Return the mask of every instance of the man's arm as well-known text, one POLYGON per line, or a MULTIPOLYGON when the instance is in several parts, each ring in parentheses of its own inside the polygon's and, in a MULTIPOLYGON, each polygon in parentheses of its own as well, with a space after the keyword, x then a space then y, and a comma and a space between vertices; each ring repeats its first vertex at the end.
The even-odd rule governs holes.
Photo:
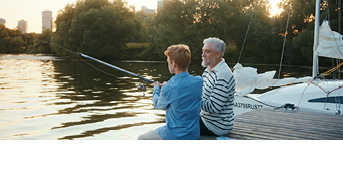
POLYGON ((206 99, 203 98, 201 104, 201 109, 210 113, 218 114, 223 108, 230 94, 230 93, 234 87, 233 82, 233 77, 232 75, 229 81, 222 79, 217 80, 211 93, 205 90, 204 94, 205 93, 208 93, 210 98, 206 99))

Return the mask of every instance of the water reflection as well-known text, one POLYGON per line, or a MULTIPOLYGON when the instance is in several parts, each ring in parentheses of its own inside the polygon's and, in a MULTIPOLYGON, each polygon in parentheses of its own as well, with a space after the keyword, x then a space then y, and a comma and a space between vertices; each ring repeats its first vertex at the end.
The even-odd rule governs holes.
MULTIPOLYGON (((140 79, 110 68, 96 62, 88 61, 63 59, 50 56, 34 55, 0 55, 0 139, 136 139, 140 134, 163 125, 166 112, 162 110, 154 110, 151 100, 152 88, 149 84, 143 97, 143 92, 137 91, 136 83, 143 83, 140 79)), ((166 62, 140 62, 126 61, 111 63, 117 66, 153 80, 164 81, 171 77, 166 62)), ((203 69, 198 61, 190 65, 189 72, 196 75, 202 75, 203 69)), ((272 69, 263 65, 258 68, 260 73, 272 69)), ((311 74, 311 69, 298 71, 289 71, 311 74)))
POLYGON ((67 139, 71 140, 77 138, 82 138, 86 137, 93 136, 96 134, 99 134, 104 133, 110 131, 119 130, 128 128, 136 126, 141 126, 146 125, 159 123, 163 123, 164 122, 162 119, 161 121, 153 122, 143 122, 131 124, 117 125, 119 126, 109 127, 101 128, 94 130, 87 131, 82 133, 78 135, 74 135, 66 136, 58 139, 60 140, 67 139))
MULTIPOLYGON (((133 78, 129 77, 125 74, 93 62, 84 62, 80 60, 70 60, 44 56, 20 56, 6 55, 0 57, 0 74, 1 82, 0 86, 1 90, 0 95, 0 139, 77 139, 92 136, 96 139, 95 134, 105 134, 110 131, 124 131, 133 127, 144 126, 143 128, 136 129, 136 133, 132 133, 123 138, 117 137, 112 133, 106 137, 102 135, 100 139, 136 139, 139 134, 145 132, 147 129, 161 126, 164 121, 164 111, 154 110, 151 101, 151 89, 148 89, 144 97, 142 92, 137 91, 135 84, 141 81, 137 78, 133 78), (94 69, 92 65, 101 70, 94 69), (106 74, 100 71, 104 71, 108 74, 106 74)), ((153 78, 153 76, 148 77, 147 74, 151 74, 149 69, 158 69, 155 64, 153 68, 146 63, 141 63, 128 62, 117 65, 149 78, 153 78)), ((157 65, 164 65, 164 63, 157 63, 157 65)))

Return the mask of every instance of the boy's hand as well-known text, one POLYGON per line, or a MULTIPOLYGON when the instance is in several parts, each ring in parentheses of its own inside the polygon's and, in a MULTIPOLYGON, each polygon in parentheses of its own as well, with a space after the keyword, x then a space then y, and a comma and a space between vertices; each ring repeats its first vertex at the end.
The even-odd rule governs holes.
POLYGON ((151 84, 154 86, 158 86, 161 87, 165 85, 167 82, 165 80, 161 85, 161 83, 157 81, 151 84))
POLYGON ((150 85, 156 86, 160 86, 161 83, 157 81, 153 83, 150 85))

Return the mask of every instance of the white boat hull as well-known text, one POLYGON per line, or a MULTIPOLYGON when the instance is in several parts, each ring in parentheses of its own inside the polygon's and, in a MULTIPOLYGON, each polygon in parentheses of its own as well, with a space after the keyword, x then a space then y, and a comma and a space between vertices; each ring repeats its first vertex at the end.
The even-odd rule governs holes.
POLYGON ((264 108, 284 108, 284 109, 307 112, 334 114, 343 115, 343 80, 327 80, 323 81, 316 81, 309 83, 302 83, 286 86, 264 93, 260 95, 248 96, 241 97, 237 96, 235 97, 234 110, 235 115, 237 115, 257 109, 264 108), (285 108, 284 107, 286 104, 288 105, 285 108))
POLYGON ((242 97, 240 96, 235 96, 234 105, 234 114, 235 116, 248 112, 259 109, 266 108, 272 108, 264 104, 256 99, 256 96, 260 96, 257 94, 250 94, 242 97))

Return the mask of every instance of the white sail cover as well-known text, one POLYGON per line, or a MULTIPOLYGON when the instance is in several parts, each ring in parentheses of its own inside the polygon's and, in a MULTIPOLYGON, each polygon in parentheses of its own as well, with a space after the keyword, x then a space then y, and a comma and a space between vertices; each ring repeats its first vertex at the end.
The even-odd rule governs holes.
POLYGON ((255 90, 256 89, 266 89, 270 86, 280 86, 292 83, 304 82, 309 81, 313 78, 312 77, 292 78, 277 79, 273 79, 274 76, 276 72, 275 70, 265 72, 265 73, 258 74, 256 68, 248 67, 244 67, 239 63, 237 63, 234 67, 234 72, 233 72, 235 79, 236 85, 235 90, 236 88, 236 95, 241 96, 243 96, 249 94, 255 90))
POLYGON ((248 67, 244 67, 239 63, 237 63, 234 67, 234 72, 233 72, 235 79, 236 87, 235 85, 236 92, 238 96, 243 96, 248 94, 252 92, 256 88, 261 88, 262 86, 262 89, 269 88, 267 87, 271 84, 276 71, 269 71, 265 73, 261 74, 258 74, 256 68, 248 67))
MULTIPOLYGON (((235 77, 236 85, 236 94, 239 96, 243 96, 249 94, 255 90, 253 89, 265 89, 271 86, 280 86, 290 84, 292 83, 307 82, 313 79, 311 77, 293 78, 293 77, 281 79, 273 79, 274 75, 275 75, 276 71, 268 71, 259 75, 256 68, 248 67, 244 67, 238 63, 234 66, 234 71, 233 73, 235 77)), ((343 36, 336 32, 332 31, 329 25, 329 21, 324 21, 319 29, 319 43, 316 52, 318 56, 328 57, 333 58, 343 59, 343 36)))
POLYGON ((341 59, 343 59, 343 36, 340 34, 331 30, 330 26, 328 21, 324 20, 320 28, 319 29, 319 43, 316 52, 318 56, 334 58, 341 59))

